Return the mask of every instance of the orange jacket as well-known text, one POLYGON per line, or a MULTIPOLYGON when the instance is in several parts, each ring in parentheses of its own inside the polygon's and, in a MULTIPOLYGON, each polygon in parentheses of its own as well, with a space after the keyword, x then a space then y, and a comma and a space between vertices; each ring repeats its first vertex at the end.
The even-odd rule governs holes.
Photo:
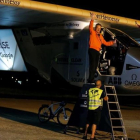
POLYGON ((112 41, 107 41, 109 42, 105 41, 105 40, 102 35, 103 34, 98 35, 97 33, 93 28, 93 22, 95 21, 91 20, 90 23, 89 27, 90 35, 89 44, 89 48, 92 48, 98 51, 100 51, 102 43, 103 44, 106 46, 110 46, 114 44, 114 42, 112 41))

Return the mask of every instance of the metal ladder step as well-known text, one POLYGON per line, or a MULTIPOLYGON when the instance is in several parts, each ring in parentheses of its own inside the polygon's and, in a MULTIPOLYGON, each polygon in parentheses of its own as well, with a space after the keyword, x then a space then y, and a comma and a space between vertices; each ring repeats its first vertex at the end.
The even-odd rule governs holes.
POLYGON ((111 112, 120 112, 120 110, 108 110, 111 112))
POLYGON ((118 104, 118 102, 117 102, 109 102, 107 103, 118 104))
POLYGON ((128 136, 126 135, 113 135, 116 136, 128 136))
POLYGON ((114 95, 116 96, 116 94, 112 94, 108 93, 107 95, 115 96, 114 95))
POLYGON ((124 128, 124 126, 112 126, 112 128, 124 128))
POLYGON ((122 118, 111 118, 111 120, 122 120, 122 118))

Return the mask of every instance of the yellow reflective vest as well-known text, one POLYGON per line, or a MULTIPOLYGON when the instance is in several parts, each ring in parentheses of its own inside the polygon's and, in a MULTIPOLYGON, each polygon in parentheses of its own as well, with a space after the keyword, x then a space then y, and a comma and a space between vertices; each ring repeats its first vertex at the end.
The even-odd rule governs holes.
POLYGON ((98 108, 100 106, 102 106, 102 100, 100 98, 102 94, 103 90, 98 88, 90 88, 89 91, 89 104, 88 109, 90 110, 94 110, 98 108))

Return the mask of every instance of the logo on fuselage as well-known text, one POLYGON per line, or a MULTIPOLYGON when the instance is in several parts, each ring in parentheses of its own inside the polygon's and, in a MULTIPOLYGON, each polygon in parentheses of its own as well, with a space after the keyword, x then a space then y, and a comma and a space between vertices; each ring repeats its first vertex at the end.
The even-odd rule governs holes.
POLYGON ((122 81, 120 77, 109 77, 108 85, 109 84, 114 84, 121 85, 122 81))
POLYGON ((132 74, 131 76, 131 80, 130 81, 128 80, 125 81, 125 85, 128 86, 140 86, 140 81, 137 80, 137 75, 136 74, 132 74))

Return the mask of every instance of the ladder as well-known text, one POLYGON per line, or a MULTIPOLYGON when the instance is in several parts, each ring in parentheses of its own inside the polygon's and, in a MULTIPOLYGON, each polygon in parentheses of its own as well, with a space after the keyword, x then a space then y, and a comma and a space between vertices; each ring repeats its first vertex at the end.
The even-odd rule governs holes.
POLYGON ((110 120, 111 126, 112 136, 112 140, 128 140, 127 134, 125 128, 121 112, 120 107, 117 96, 116 91, 114 86, 112 86, 104 85, 105 91, 105 92, 108 97, 109 98, 107 102, 109 113, 110 120))

